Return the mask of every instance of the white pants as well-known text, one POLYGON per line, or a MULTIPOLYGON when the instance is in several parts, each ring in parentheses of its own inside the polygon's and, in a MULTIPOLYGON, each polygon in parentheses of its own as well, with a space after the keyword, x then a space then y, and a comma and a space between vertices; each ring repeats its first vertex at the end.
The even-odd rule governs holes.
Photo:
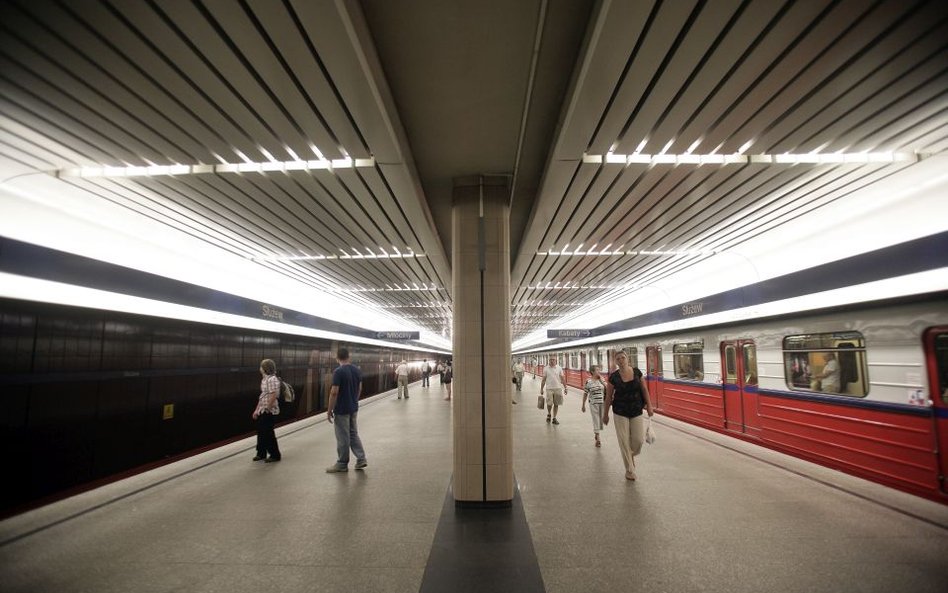
POLYGON ((619 443, 619 447, 627 473, 633 471, 634 465, 633 457, 640 453, 645 439, 646 424, 644 413, 636 417, 629 418, 616 414, 612 414, 613 420, 619 443))
POLYGON ((588 402, 589 410, 592 417, 593 426, 594 432, 598 435, 603 428, 602 419, 603 402, 594 403, 588 402))

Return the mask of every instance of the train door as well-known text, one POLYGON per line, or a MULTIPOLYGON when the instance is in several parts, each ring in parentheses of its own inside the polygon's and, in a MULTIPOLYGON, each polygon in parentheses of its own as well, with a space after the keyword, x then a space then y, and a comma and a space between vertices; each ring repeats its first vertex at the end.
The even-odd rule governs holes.
POLYGON ((648 390, 653 407, 658 410, 662 409, 663 382, 662 351, 661 346, 655 345, 646 347, 646 386, 648 390))
POLYGON ((758 378, 756 346, 751 339, 721 342, 722 382, 724 402, 725 429, 757 437, 760 433, 760 420, 757 409, 758 389, 758 378))
POLYGON ((948 474, 948 327, 938 327, 927 330, 923 336, 924 342, 930 389, 930 397, 934 405, 935 432, 939 461, 939 481, 941 492, 948 495, 948 486, 946 478, 948 474))

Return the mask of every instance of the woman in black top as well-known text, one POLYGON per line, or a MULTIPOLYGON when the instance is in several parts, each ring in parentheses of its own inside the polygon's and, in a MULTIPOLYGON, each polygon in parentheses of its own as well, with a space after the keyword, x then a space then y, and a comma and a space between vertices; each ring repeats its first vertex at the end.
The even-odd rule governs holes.
POLYGON ((618 367, 609 377, 606 387, 603 410, 603 424, 608 424, 610 407, 615 414, 615 427, 623 460, 626 470, 626 480, 636 480, 634 457, 640 453, 645 439, 646 425, 642 413, 644 409, 650 418, 654 413, 640 369, 629 366, 628 357, 625 352, 620 351, 615 354, 615 361, 618 367))

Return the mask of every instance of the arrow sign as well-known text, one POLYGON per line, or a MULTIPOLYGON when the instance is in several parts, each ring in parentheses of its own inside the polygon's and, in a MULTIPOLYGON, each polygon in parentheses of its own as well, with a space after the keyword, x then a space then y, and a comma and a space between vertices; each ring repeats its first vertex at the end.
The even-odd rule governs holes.
POLYGON ((591 337, 592 331, 588 329, 556 329, 552 330, 547 330, 547 338, 582 338, 591 337))
POLYGON ((377 334, 377 339, 384 340, 416 340, 420 339, 420 331, 379 331, 377 334))

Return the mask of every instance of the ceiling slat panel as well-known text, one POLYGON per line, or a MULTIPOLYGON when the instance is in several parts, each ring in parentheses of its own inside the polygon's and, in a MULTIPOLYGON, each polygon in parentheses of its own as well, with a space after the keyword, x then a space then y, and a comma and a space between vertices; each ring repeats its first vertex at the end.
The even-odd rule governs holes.
MULTIPOLYGON (((175 129, 168 125, 168 132, 157 130, 124 106, 130 103, 135 104, 138 100, 122 86, 110 84, 106 87, 101 72, 90 67, 87 61, 73 59, 77 72, 66 66, 58 54, 51 54, 50 50, 57 51, 47 43, 41 48, 29 42, 29 31, 10 31, 12 39, 3 45, 3 50, 16 57, 17 66, 12 66, 13 60, 3 67, 4 74, 39 92, 44 99, 87 125, 104 128, 103 132, 115 133, 122 146, 127 146, 156 162, 195 162, 195 144, 182 137, 172 140, 175 129), (43 81, 32 86, 26 80, 27 75, 43 81), (75 104, 75 110, 69 108, 75 104)), ((59 50, 69 58, 76 55, 56 40, 59 50)), ((121 156, 127 160, 127 152, 121 156)))
POLYGON ((594 15, 594 26, 590 34, 588 50, 579 66, 574 90, 568 102, 563 125, 550 153, 551 161, 580 159, 591 143, 602 116, 607 110, 637 40, 655 4, 654 0, 644 0, 633 2, 600 3, 600 14, 594 15))
MULTIPOLYGON (((117 102, 154 128, 174 137, 177 143, 188 148, 189 153, 200 162, 212 161, 208 148, 219 151, 225 148, 218 138, 203 138, 202 134, 211 129, 225 125, 226 121, 215 122, 214 113, 198 111, 197 116, 184 106, 195 93, 191 87, 177 84, 177 75, 169 73, 169 66, 157 56, 121 22, 96 3, 83 4, 83 11, 89 10, 88 17, 99 26, 94 35, 85 29, 64 22, 58 31, 72 46, 59 49, 51 45, 49 54, 80 75, 92 86, 108 93, 117 102), (73 47, 82 47, 82 53, 77 53, 73 47)), ((55 25, 59 20, 48 18, 52 8, 47 4, 46 9, 38 16, 48 24, 55 25)), ((144 3, 127 3, 126 8, 148 10, 144 3)), ((164 29, 159 22, 156 34, 164 29)), ((128 155, 127 159, 133 161, 135 155, 128 155)))
MULTIPOLYGON (((326 158, 335 159, 343 156, 339 149, 339 141, 325 128, 304 96, 283 65, 244 11, 236 8, 231 0, 209 0, 208 5, 231 41, 252 70, 254 77, 261 79, 251 84, 248 79, 242 87, 247 96, 259 97, 253 103, 255 107, 264 106, 265 110, 261 111, 277 132, 279 138, 292 148, 296 154, 309 154, 310 144, 315 144, 326 158)), ((275 31, 277 38, 284 38, 296 35, 296 28, 275 31)), ((281 150, 277 158, 290 160, 285 151, 281 150)))
MULTIPOLYGON (((745 139, 754 138, 754 133, 761 128, 754 125, 750 117, 758 113, 761 107, 769 105, 786 90, 790 98, 776 108, 780 114, 783 107, 792 103, 794 97, 811 89, 807 83, 806 68, 822 55, 830 62, 818 67, 817 76, 831 72, 834 66, 849 56, 844 50, 837 51, 841 36, 853 22, 861 23, 871 10, 871 6, 861 0, 843 0, 799 38, 798 42, 776 61, 766 75, 758 80, 754 86, 716 127, 724 133, 716 138, 712 133, 712 143, 719 140, 724 142, 722 151, 726 153, 738 151, 745 139)), ((775 116, 772 112, 761 116, 765 124, 775 116)))
POLYGON ((339 100, 331 81, 327 80, 323 68, 299 31, 291 15, 287 12, 272 9, 265 3, 254 3, 249 6, 256 16, 265 27, 284 58, 290 65, 295 75, 318 108, 320 114, 325 120, 332 134, 352 158, 367 158, 371 155, 339 100))
MULTIPOLYGON (((114 123, 100 112, 100 104, 94 99, 88 102, 66 94, 43 77, 37 75, 37 68, 28 69, 0 57, 0 68, 3 72, 2 89, 5 95, 18 98, 21 104, 35 106, 42 111, 43 116, 61 129, 68 130, 75 136, 88 138, 97 144, 110 144, 114 158, 102 164, 115 165, 125 164, 127 155, 138 155, 153 162, 167 162, 167 157, 157 147, 141 142, 142 130, 127 129, 132 122, 114 123), (31 89, 28 94, 23 89, 31 89)), ((137 159, 134 164, 142 164, 143 160, 137 159)))
MULTIPOLYGON (((6 118, 16 120, 22 125, 28 127, 34 135, 56 139, 64 145, 69 153, 76 155, 80 163, 94 163, 115 162, 116 158, 112 152, 106 152, 95 141, 94 135, 79 134, 77 130, 67 129, 48 117, 43 111, 41 102, 38 106, 34 101, 36 97, 8 84, 0 76, 0 115, 6 118)), ((108 149, 114 149, 113 145, 108 149)))
MULTIPOLYGON (((745 93, 755 89, 755 81, 772 66, 774 58, 795 42, 800 34, 820 13, 829 4, 829 0, 813 0, 791 3, 776 23, 765 22, 753 23, 744 33, 755 38, 764 33, 764 35, 743 58, 727 79, 714 89, 714 93, 700 111, 680 133, 684 138, 703 137, 702 152, 709 153, 730 137, 733 130, 717 124, 732 109, 745 93)), ((736 140, 738 146, 753 138, 742 138, 736 140)))
POLYGON ((84 158, 64 146, 53 143, 50 138, 40 134, 17 121, 2 115, 7 104, 0 98, 0 132, 5 140, 13 145, 21 147, 23 152, 49 164, 41 169, 46 171, 67 166, 75 166, 84 158))
POLYGON ((622 139, 621 135, 630 114, 634 112, 654 77, 662 74, 658 71, 676 38, 686 24, 696 5, 696 0, 680 0, 673 2, 665 2, 659 5, 657 14, 649 29, 643 31, 645 38, 636 55, 629 57, 632 61, 631 67, 622 81, 608 110, 604 115, 598 131, 590 143, 589 152, 595 154, 604 154, 612 149, 613 144, 622 139))
MULTIPOLYGON (((782 119, 806 118, 806 114, 798 115, 795 108, 808 94, 818 91, 823 84, 839 88, 835 78, 841 69, 848 67, 854 56, 871 47, 883 33, 889 22, 902 17, 908 3, 900 3, 898 8, 892 2, 879 8, 889 12, 885 21, 869 18, 856 22, 842 37, 834 38, 841 23, 830 21, 826 23, 827 30, 815 29, 813 37, 830 40, 830 44, 824 49, 821 44, 809 39, 798 47, 807 49, 804 55, 791 54, 785 62, 791 64, 813 59, 796 74, 779 67, 772 73, 783 85, 779 92, 766 96, 748 97, 749 102, 762 106, 740 126, 738 137, 750 136, 750 130, 760 130, 765 132, 782 119)), ((847 20, 854 15, 846 15, 847 20)), ((726 144, 725 151, 730 146, 726 144)))
POLYGON ((674 54, 668 57, 668 64, 647 96, 643 98, 642 108, 636 113, 634 120, 628 122, 615 151, 622 154, 629 154, 636 150, 642 141, 648 141, 642 150, 647 153, 657 153, 665 149, 667 141, 662 142, 652 134, 656 124, 674 101, 683 86, 691 76, 696 75, 699 65, 705 54, 741 5, 741 0, 719 0, 704 6, 694 23, 685 33, 680 46, 672 50, 674 54))
POLYGON ((887 106, 885 115, 878 117, 874 123, 879 127, 874 130, 868 128, 861 131, 863 135, 851 145, 851 151, 877 151, 903 145, 906 137, 916 136, 944 122, 944 115, 948 106, 948 68, 945 73, 897 101, 887 106))
POLYGON ((887 87, 902 86, 898 81, 932 56, 945 51, 945 40, 948 36, 943 13, 939 22, 939 12, 946 12, 935 3, 930 3, 915 13, 891 34, 873 42, 864 53, 820 88, 816 89, 794 110, 793 117, 778 116, 758 138, 756 148, 761 152, 809 152, 835 140, 817 132, 837 118, 844 116, 866 97, 887 91, 887 87), (810 138, 805 144, 803 138, 810 138))
POLYGON ((184 231, 190 235, 220 247, 233 254, 245 256, 250 245, 237 234, 204 220, 180 216, 180 206, 176 203, 169 204, 160 193, 156 193, 147 187, 110 180, 95 182, 79 179, 74 179, 69 182, 75 186, 150 218, 161 224, 184 231))
POLYGON ((624 165, 618 164, 604 164, 600 165, 586 165, 590 167, 595 167, 595 175, 591 182, 582 195, 577 195, 574 201, 569 201, 570 197, 568 194, 561 211, 560 220, 554 221, 560 228, 554 237, 554 243, 560 248, 567 243, 575 250, 582 241, 587 249, 591 246, 588 236, 579 234, 578 229, 586 222, 588 217, 597 206, 601 197, 613 184, 624 169, 624 165))
POLYGON ((174 4, 173 23, 184 39, 175 31, 170 31, 159 18, 143 10, 137 11, 131 6, 125 8, 127 13, 136 17, 150 17, 141 30, 164 55, 180 69, 191 83, 200 83, 203 97, 194 101, 198 104, 210 101, 219 114, 214 120, 226 119, 230 122, 224 129, 229 130, 225 138, 252 160, 265 160, 258 148, 262 147, 278 158, 288 159, 284 146, 290 141, 298 142, 298 134, 268 98, 261 95, 260 87, 213 26, 192 3, 174 4), (280 140, 276 134, 285 134, 286 141, 280 140))
POLYGON ((851 111, 834 119, 829 120, 824 128, 820 129, 818 135, 813 132, 805 140, 806 146, 816 146, 819 139, 825 139, 823 151, 846 150, 854 152, 861 150, 884 150, 890 148, 867 144, 860 146, 856 144, 865 142, 867 135, 886 123, 880 121, 880 116, 891 117, 893 113, 904 113, 906 103, 910 105, 917 101, 923 101, 934 93, 939 93, 944 90, 944 75, 944 63, 941 64, 941 71, 937 72, 938 64, 933 60, 928 62, 921 68, 908 72, 906 76, 887 88, 865 98, 851 111))
MULTIPOLYGON (((91 85, 105 90, 122 89, 136 98, 121 104, 128 108, 139 108, 143 103, 149 106, 143 111, 136 111, 155 128, 191 137, 191 149, 202 162, 210 162, 212 158, 206 149, 223 150, 225 146, 213 130, 226 129, 227 123, 215 110, 202 109, 201 101, 194 105, 196 93, 192 85, 182 84, 180 78, 163 58, 157 54, 132 30, 97 2, 86 2, 81 5, 81 12, 94 29, 90 31, 61 16, 49 3, 37 3, 29 5, 44 8, 36 15, 45 25, 53 27, 73 47, 62 50, 68 64, 90 62, 96 66, 81 68, 91 77, 86 79, 91 85), (201 150, 197 153, 197 138, 201 138, 201 150), (73 48, 82 48, 78 54, 73 48)), ((127 11, 124 15, 144 13, 151 17, 144 30, 158 38, 169 39, 175 37, 144 3, 123 3, 122 8, 127 11)), ((49 55, 59 57, 58 51, 49 55)), ((178 56, 183 58, 186 54, 182 51, 178 56)))
MULTIPOLYGON (((661 148, 672 142, 668 154, 684 154, 695 141, 703 138, 704 129, 688 126, 689 121, 699 115, 704 103, 716 94, 714 90, 720 85, 724 85, 729 71, 736 66, 741 57, 747 50, 763 27, 777 16, 783 5, 780 1, 766 2, 751 2, 740 14, 734 25, 727 33, 697 73, 693 81, 675 103, 669 106, 668 114, 662 122, 657 122, 649 134, 649 146, 661 148)), ((709 153, 714 147, 703 143, 695 148, 695 153, 709 153)), ((618 151, 629 153, 628 142, 622 142, 618 151)))

